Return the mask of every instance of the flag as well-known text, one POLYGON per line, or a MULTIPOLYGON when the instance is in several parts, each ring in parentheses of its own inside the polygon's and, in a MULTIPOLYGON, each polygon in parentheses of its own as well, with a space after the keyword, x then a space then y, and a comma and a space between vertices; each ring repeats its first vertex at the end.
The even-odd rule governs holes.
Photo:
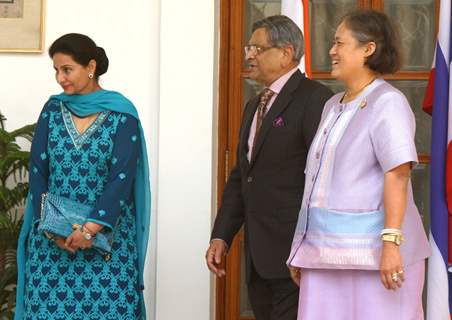
POLYGON ((309 29, 308 0, 282 0, 281 5, 281 14, 285 15, 295 22, 298 26, 302 32, 304 37, 304 49, 305 53, 303 57, 300 62, 299 69, 303 72, 309 77, 311 77, 311 55, 310 44, 309 29))
POLYGON ((436 44, 434 62, 423 105, 425 110, 432 115, 431 173, 430 190, 430 215, 431 219, 430 236, 430 241, 432 248, 432 255, 429 259, 428 265, 427 308, 427 320, 442 320, 451 319, 451 293, 452 275, 451 271, 452 261, 452 130, 452 104, 449 98, 452 84, 450 76, 451 52, 451 0, 441 0, 438 38, 436 44))

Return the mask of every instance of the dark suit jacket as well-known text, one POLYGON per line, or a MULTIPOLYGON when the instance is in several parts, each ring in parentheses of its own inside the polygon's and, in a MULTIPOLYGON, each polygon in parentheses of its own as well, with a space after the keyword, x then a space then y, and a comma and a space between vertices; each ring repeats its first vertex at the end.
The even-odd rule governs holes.
POLYGON ((258 96, 248 102, 244 111, 242 120, 236 165, 231 172, 223 193, 222 204, 217 215, 211 237, 223 239, 230 246, 233 238, 244 223, 245 230, 245 254, 248 280, 252 260, 256 270, 262 278, 285 278, 289 276, 286 260, 289 254, 302 198, 305 179, 304 172, 308 150, 318 127, 324 104, 333 95, 329 89, 317 82, 305 78, 300 71, 296 71, 281 90, 264 119, 251 161, 247 160, 249 130, 259 101, 258 96))

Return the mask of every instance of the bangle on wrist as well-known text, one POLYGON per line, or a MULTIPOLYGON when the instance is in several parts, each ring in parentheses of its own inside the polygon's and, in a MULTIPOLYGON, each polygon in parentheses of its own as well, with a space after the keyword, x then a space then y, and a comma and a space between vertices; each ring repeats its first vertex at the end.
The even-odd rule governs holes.
POLYGON ((45 236, 50 240, 53 241, 55 241, 55 235, 46 231, 44 231, 45 236))
POLYGON ((403 233, 401 229, 393 228, 385 228, 381 231, 380 235, 387 234, 398 234, 402 235, 403 233))

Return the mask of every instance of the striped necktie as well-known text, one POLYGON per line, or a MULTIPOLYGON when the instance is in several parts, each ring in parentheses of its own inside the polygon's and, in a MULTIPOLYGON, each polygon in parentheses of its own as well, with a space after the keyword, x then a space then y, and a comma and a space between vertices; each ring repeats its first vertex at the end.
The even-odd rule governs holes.
POLYGON ((273 91, 267 88, 265 88, 261 94, 257 109, 257 117, 255 133, 253 141, 252 150, 250 159, 253 159, 256 144, 257 140, 262 124, 264 118, 266 114, 267 109, 267 105, 274 93, 273 91))

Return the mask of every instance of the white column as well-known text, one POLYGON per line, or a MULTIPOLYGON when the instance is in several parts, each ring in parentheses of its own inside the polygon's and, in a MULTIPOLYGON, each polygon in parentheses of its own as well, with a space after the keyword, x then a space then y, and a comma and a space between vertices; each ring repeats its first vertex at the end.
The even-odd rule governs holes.
POLYGON ((209 273, 204 263, 204 252, 209 239, 214 193, 214 137, 216 137, 214 92, 215 36, 215 1, 196 1, 177 0, 173 1, 161 1, 160 87, 159 135, 158 184, 157 276, 156 299, 156 320, 206 320, 210 318, 211 293, 209 273))

